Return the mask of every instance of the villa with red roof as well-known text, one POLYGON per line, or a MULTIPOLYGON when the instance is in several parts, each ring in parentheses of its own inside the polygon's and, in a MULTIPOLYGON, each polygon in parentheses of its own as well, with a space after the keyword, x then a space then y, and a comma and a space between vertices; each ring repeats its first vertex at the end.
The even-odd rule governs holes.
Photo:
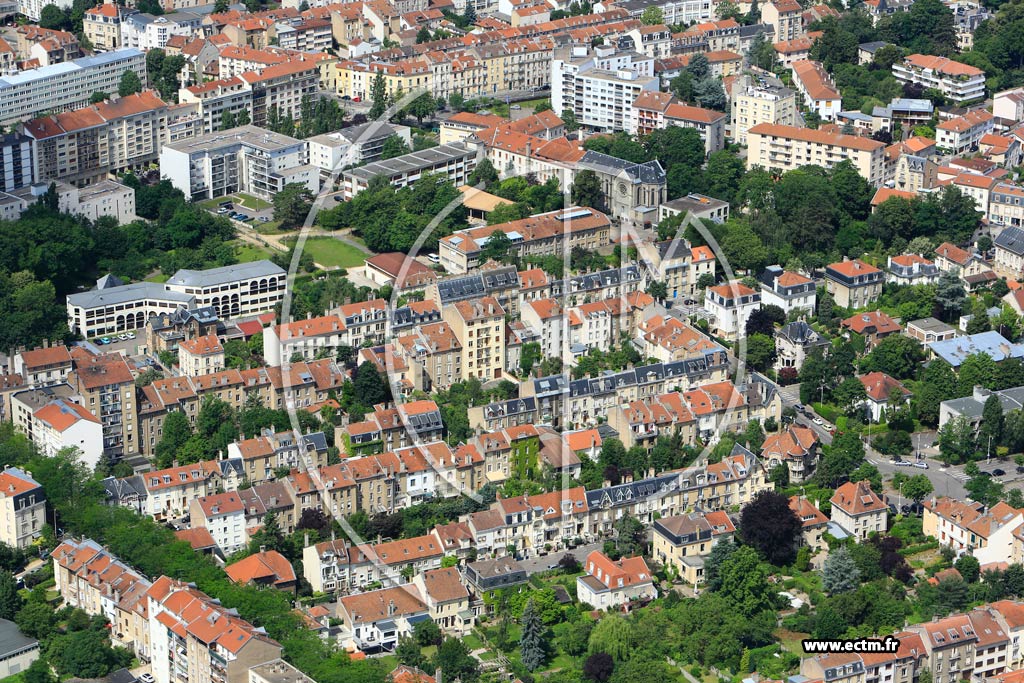
POLYGON ((225 567, 225 572, 232 581, 239 584, 251 584, 263 586, 272 586, 277 589, 295 591, 297 586, 297 579, 296 574, 291 564, 285 557, 275 550, 265 550, 261 551, 225 567))
POLYGON ((849 336, 851 332, 865 337, 865 349, 869 350, 885 337, 902 332, 902 327, 886 313, 878 310, 874 311, 856 314, 842 321, 841 327, 849 336))
POLYGON ((651 572, 643 558, 639 556, 612 560, 602 552, 595 550, 587 558, 584 564, 585 575, 577 578, 577 594, 579 602, 600 610, 616 610, 634 601, 646 602, 655 599, 658 595, 651 572))
POLYGON ((764 467, 769 471, 780 465, 785 465, 788 469, 790 482, 802 482, 812 474, 817 462, 818 439, 814 431, 808 428, 792 425, 788 429, 768 435, 762 446, 761 456, 764 467))
POLYGON ((860 259, 845 259, 841 262, 829 264, 826 268, 825 277, 827 290, 832 296, 838 306, 845 308, 858 309, 870 305, 880 296, 884 279, 884 272, 860 259))
POLYGON ((858 378, 864 386, 867 397, 865 404, 873 421, 879 422, 889 407, 900 404, 910 397, 911 393, 902 383, 886 374, 881 372, 872 372, 858 378))
POLYGON ((831 520, 859 541, 866 540, 871 533, 883 533, 887 530, 888 508, 879 496, 873 491, 869 482, 865 480, 860 482, 847 482, 838 488, 831 499, 831 520))

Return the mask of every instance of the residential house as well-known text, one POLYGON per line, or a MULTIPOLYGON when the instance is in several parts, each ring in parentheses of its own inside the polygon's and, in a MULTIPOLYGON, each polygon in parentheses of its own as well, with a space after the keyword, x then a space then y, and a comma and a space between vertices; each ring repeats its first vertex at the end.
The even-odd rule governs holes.
POLYGON ((839 307, 856 309, 867 307, 880 296, 885 273, 860 259, 845 259, 841 262, 833 263, 826 267, 825 278, 827 291, 831 294, 839 307))
POLYGON ((600 610, 611 609, 618 609, 632 602, 645 602, 655 599, 658 594, 654 584, 652 575, 643 558, 639 556, 620 559, 614 562, 600 551, 594 550, 584 562, 585 575, 577 578, 577 595, 580 602, 600 610))
POLYGON ((723 540, 731 539, 735 533, 735 525, 724 510, 705 513, 695 512, 688 514, 666 517, 654 521, 653 530, 652 557, 665 567, 670 567, 673 572, 693 587, 704 582, 704 562, 714 545, 723 540))
POLYGON ((837 488, 831 499, 831 520, 860 541, 866 540, 871 533, 883 533, 887 530, 888 508, 872 489, 867 480, 859 482, 848 482, 837 488))

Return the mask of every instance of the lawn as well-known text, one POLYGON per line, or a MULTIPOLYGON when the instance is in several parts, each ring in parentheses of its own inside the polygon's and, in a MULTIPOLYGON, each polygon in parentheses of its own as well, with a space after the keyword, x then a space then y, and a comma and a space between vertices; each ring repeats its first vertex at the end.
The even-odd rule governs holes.
POLYGON ((246 208, 256 211, 261 211, 267 209, 272 208, 272 203, 266 200, 260 199, 245 193, 237 193, 235 196, 240 204, 246 208))
POLYGON ((170 275, 160 272, 162 273, 157 273, 146 278, 145 281, 149 282, 162 283, 166 282, 170 279, 170 275))
POLYGON ((236 246, 235 252, 239 262, 244 263, 268 259, 270 258, 272 253, 270 249, 257 246, 252 244, 239 242, 236 246))
POLYGON ((347 243, 328 237, 314 237, 306 241, 304 250, 311 255, 315 263, 327 268, 349 268, 362 265, 368 254, 347 243))
POLYGON ((249 225, 253 226, 256 232, 263 235, 274 235, 285 234, 287 231, 280 229, 281 221, 273 220, 266 222, 256 222, 250 221, 249 225))
POLYGON ((784 649, 803 658, 807 656, 803 649, 802 640, 809 637, 809 634, 800 633, 779 627, 774 634, 784 649))

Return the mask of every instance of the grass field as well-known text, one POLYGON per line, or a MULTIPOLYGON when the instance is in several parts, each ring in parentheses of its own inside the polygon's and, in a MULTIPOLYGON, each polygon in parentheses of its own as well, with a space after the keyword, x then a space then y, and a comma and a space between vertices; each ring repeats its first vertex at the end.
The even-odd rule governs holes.
POLYGON ((349 268, 361 265, 369 254, 360 250, 353 246, 330 237, 315 237, 307 240, 305 244, 305 251, 311 255, 316 264, 329 268, 349 268))
POLYGON ((163 283, 170 279, 170 275, 162 273, 158 273, 146 278, 145 281, 159 283, 163 283))
POLYGON ((252 244, 239 242, 236 247, 236 254, 240 263, 247 263, 260 260, 269 259, 272 254, 270 249, 257 246, 252 244))

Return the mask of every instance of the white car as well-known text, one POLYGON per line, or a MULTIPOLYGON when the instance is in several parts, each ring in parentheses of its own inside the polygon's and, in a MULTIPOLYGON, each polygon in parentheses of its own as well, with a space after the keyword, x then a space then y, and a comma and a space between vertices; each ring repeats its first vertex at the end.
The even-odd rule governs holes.
POLYGON ((155 683, 155 679, 152 674, 147 672, 142 674, 139 678, 143 683, 155 683))
POLYGON ((825 424, 823 419, 819 417, 815 417, 813 420, 814 425, 822 426, 825 424))

